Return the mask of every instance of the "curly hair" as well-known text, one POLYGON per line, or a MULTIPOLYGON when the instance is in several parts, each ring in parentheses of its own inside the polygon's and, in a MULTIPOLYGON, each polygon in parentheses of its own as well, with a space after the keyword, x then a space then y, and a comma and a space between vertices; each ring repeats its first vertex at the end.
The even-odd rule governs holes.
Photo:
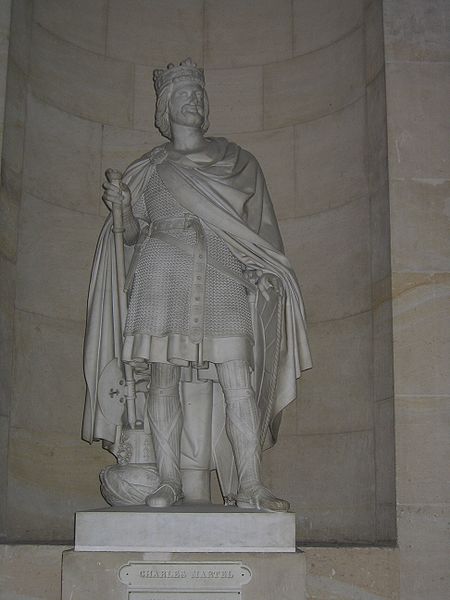
MULTIPOLYGON (((173 88, 173 83, 168 84, 170 85, 165 86, 157 96, 155 116, 155 125, 163 136, 172 140, 169 116, 169 101, 173 88)), ((204 117, 202 125, 202 132, 205 134, 209 127, 209 102, 205 87, 203 88, 204 100, 204 117)))

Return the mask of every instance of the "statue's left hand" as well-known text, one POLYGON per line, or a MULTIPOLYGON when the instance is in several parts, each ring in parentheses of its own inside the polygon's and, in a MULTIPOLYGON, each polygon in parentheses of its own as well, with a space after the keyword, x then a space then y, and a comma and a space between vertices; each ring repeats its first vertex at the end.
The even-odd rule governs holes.
POLYGON ((280 287, 280 282, 278 278, 274 275, 270 273, 263 273, 263 271, 258 269, 259 270, 250 270, 244 271, 244 276, 250 281, 255 284, 260 292, 266 300, 269 300, 269 290, 274 289, 278 291, 280 287))
POLYGON ((269 290, 274 289, 275 291, 279 291, 281 285, 279 279, 274 275, 270 273, 263 273, 256 283, 258 289, 265 299, 269 301, 269 290))

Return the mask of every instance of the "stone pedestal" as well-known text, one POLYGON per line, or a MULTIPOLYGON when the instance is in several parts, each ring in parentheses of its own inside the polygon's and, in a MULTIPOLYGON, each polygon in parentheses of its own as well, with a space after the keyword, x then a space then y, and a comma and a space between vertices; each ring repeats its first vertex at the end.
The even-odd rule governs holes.
POLYGON ((117 507, 76 513, 75 540, 75 551, 187 552, 295 552, 295 515, 291 513, 264 512, 253 510, 246 510, 210 504, 172 507, 161 509, 148 508, 144 506, 128 507, 117 507))
POLYGON ((62 586, 62 600, 305 600, 305 585, 306 567, 304 554, 300 552, 286 553, 178 553, 82 552, 70 550, 63 553, 62 586))
POLYGON ((302 553, 295 551, 295 515, 291 513, 270 513, 208 504, 155 509, 144 506, 120 507, 80 512, 76 514, 75 550, 65 552, 63 557, 62 600, 167 600, 303 600, 305 587, 305 561, 302 553))

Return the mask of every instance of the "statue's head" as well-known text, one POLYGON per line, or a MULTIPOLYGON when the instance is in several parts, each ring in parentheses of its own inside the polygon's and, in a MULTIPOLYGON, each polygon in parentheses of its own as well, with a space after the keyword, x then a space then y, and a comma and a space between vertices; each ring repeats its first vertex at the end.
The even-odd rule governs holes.
POLYGON ((171 121, 187 126, 199 128, 205 133, 209 126, 208 116, 209 112, 209 105, 205 87, 204 73, 189 57, 177 66, 170 63, 166 69, 156 69, 153 74, 154 84, 157 97, 155 119, 155 123, 162 135, 170 139, 172 138, 171 129, 171 121))

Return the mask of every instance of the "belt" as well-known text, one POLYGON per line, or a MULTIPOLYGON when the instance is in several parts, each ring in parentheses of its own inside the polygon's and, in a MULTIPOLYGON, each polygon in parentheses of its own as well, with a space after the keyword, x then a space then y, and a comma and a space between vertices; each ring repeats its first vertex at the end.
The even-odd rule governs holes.
POLYGON ((217 261, 210 257, 207 260, 207 250, 204 231, 201 221, 193 215, 187 215, 183 217, 170 217, 153 221, 150 226, 143 228, 136 244, 134 253, 127 276, 124 290, 128 290, 131 286, 139 257, 145 240, 148 236, 159 239, 189 255, 193 260, 193 282, 192 286, 189 322, 189 338, 195 343, 199 343, 203 340, 204 320, 204 311, 206 276, 206 270, 208 265, 247 288, 254 293, 258 290, 254 284, 217 261), (196 242, 193 246, 170 234, 174 230, 190 230, 196 232, 196 242))
MULTIPOLYGON (((203 238, 203 227, 199 219, 193 216, 188 216, 184 217, 175 217, 162 219, 152 222, 151 231, 151 236, 162 240, 176 247, 189 256, 194 256, 194 250, 195 246, 188 244, 182 240, 170 235, 170 230, 182 230, 193 229, 197 234, 197 245, 199 242, 199 230, 203 238)), ((233 279, 255 294, 258 288, 254 284, 211 257, 208 258, 206 263, 216 270, 233 279)), ((206 245, 205 247, 205 255, 206 253, 206 245)))

